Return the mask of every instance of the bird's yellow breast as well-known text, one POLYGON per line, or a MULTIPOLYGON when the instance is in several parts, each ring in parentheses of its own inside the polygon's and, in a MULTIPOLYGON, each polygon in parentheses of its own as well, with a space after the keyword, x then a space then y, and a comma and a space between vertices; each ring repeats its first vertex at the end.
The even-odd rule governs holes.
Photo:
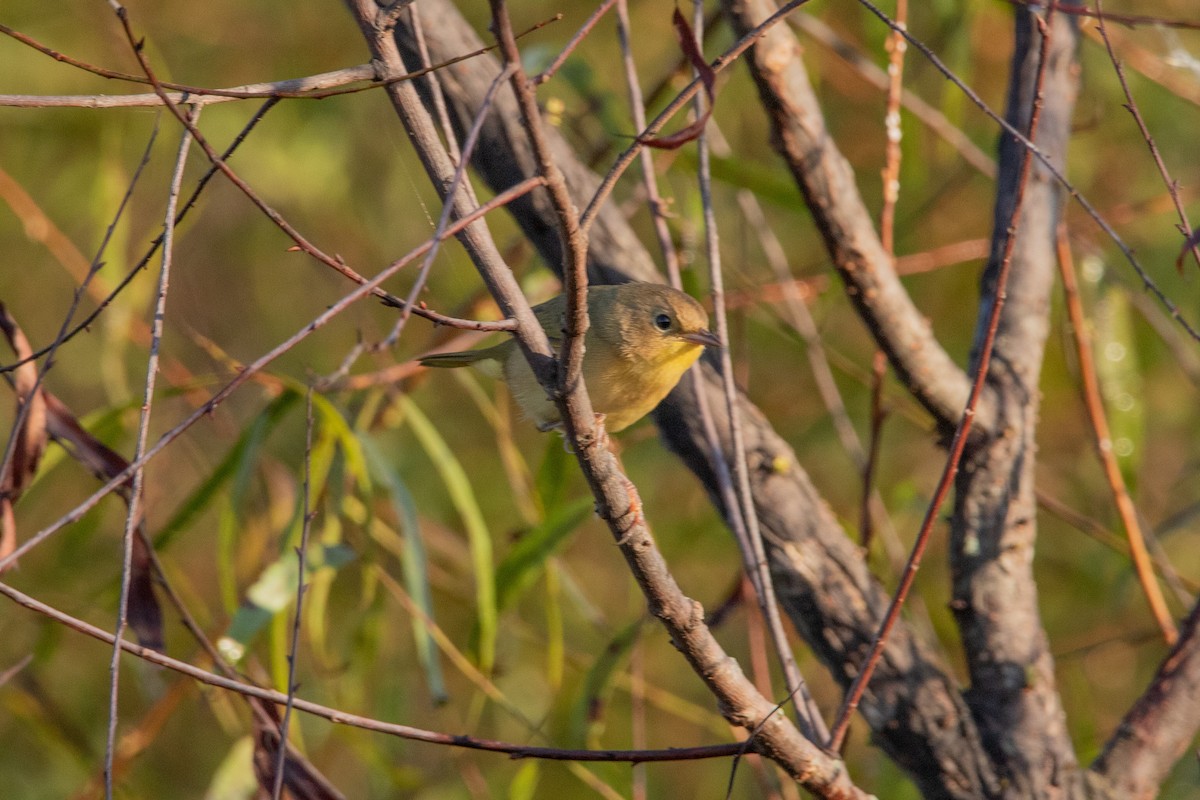
MULTIPOLYGON (((584 381, 595 412, 605 415, 605 428, 611 432, 620 431, 647 414, 659 404, 703 351, 702 346, 683 341, 673 342, 648 354, 635 355, 612 347, 593 346, 591 332, 584 340, 586 349, 583 364, 584 381)), ((505 378, 519 406, 541 428, 551 427, 561 421, 557 407, 545 394, 520 351, 514 347, 503 367, 505 378)))

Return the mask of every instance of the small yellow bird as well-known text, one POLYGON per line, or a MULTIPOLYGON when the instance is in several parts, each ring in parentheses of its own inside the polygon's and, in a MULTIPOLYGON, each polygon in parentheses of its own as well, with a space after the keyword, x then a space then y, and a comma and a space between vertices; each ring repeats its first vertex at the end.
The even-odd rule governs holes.
MULTIPOLYGON (((708 346, 720 346, 719 339, 707 329, 708 317, 702 306, 689 295, 660 284, 628 283, 619 285, 590 286, 588 290, 589 329, 586 334, 582 374, 595 411, 605 416, 606 429, 614 433, 627 427, 655 408, 708 346)), ((487 374, 504 379, 522 410, 542 431, 557 427, 561 422, 558 410, 538 382, 514 339, 495 346, 477 350, 432 354, 419 359, 426 367, 476 366, 487 374)), ((556 350, 561 344, 566 306, 565 296, 559 295, 533 308, 536 316, 556 350)))

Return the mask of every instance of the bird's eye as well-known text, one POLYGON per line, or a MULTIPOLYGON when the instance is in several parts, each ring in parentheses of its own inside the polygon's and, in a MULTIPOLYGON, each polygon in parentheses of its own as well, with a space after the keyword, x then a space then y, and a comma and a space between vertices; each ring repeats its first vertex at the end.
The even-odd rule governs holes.
POLYGON ((665 313, 660 313, 654 317, 654 325, 661 331, 667 331, 670 329, 672 322, 671 317, 665 313))

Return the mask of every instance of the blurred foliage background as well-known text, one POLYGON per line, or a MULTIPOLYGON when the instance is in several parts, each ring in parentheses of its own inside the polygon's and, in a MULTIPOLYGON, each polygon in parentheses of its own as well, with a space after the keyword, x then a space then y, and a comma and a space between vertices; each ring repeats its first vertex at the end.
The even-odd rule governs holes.
MULTIPOLYGON (((312 458, 313 547, 297 669, 301 696, 355 713, 440 731, 539 744, 616 747, 672 746, 728 741, 731 735, 703 688, 652 623, 561 443, 519 420, 500 386, 464 373, 372 379, 452 336, 414 318, 396 348, 355 362, 356 385, 315 397, 312 458), (445 638, 429 634, 420 606, 445 638)), ((211 638, 245 654, 239 669, 284 690, 303 485, 305 384, 335 371, 356 343, 383 339, 396 315, 376 302, 361 302, 271 365, 153 461, 147 472, 148 525, 172 583, 211 638)), ((841 292, 798 194, 767 143, 767 126, 748 76, 738 67, 722 74, 714 118, 735 152, 718 163, 716 198, 740 382, 795 449, 851 536, 856 534, 861 482, 815 391, 802 340, 786 323, 777 282, 735 200, 741 188, 756 194, 817 319, 838 384, 861 436, 868 431, 872 343, 841 292)), ((0 297, 37 347, 52 341, 154 130, 159 136, 82 306, 88 310, 136 263, 160 228, 179 126, 159 110, 0 108, 0 297)), ((151 440, 177 423, 245 364, 281 342, 353 287, 307 259, 227 181, 218 177, 178 231, 151 440)), ((441 209, 384 95, 373 92, 279 103, 232 158, 232 166, 305 236, 368 276, 427 238, 441 209)), ((1146 298, 1116 250, 1073 204, 1067 213, 1123 467, 1143 517, 1182 576, 1200 577, 1200 409, 1196 396, 1200 350, 1146 298)), ((1127 560, 1059 515, 1044 513, 1037 559, 1041 605, 1080 758, 1090 761, 1165 653, 1127 560)), ((348 797, 621 797, 641 772, 651 797, 723 795, 730 763, 571 766, 419 744, 295 715, 296 742, 348 797)), ((0 772, 6 798, 96 797, 105 745, 109 648, 10 605, 0 617, 0 672, 32 656, 0 689, 0 772)), ((130 2, 130 15, 161 78, 212 88, 297 77, 365 62, 360 33, 339 3, 209 2, 202 11, 186 3, 130 2)), ((126 657, 120 691, 119 797, 251 797, 248 715, 237 699, 126 657)), ((905 279, 947 349, 965 362, 975 323, 978 274, 991 224, 993 183, 906 111, 896 253, 912 257, 965 241, 967 254, 905 279)), ((1088 35, 1068 175, 1116 225, 1165 292, 1194 320, 1200 308, 1196 264, 1174 270, 1181 241, 1163 185, 1129 116, 1103 47, 1088 35)), ((157 259, 82 333, 61 349, 45 382, 99 438, 126 455, 132 452, 145 368, 157 259)), ((740 557, 702 490, 643 423, 617 438, 623 462, 643 494, 647 515, 685 591, 713 610, 738 584, 740 557)), ((1199 218, 1195 148, 1200 90, 1200 34, 1146 26, 1114 31, 1137 100, 1194 219, 1199 218)), ((1076 360, 1058 294, 1044 375, 1038 476, 1043 491, 1104 531, 1120 531, 1080 399, 1076 360)), ((118 596, 123 505, 113 497, 30 553, 4 580, 69 613, 111 630, 118 596)), ((538 97, 561 104, 561 127, 602 170, 632 133, 611 18, 606 18, 538 97)), ((1010 6, 943 2, 915 6, 908 27, 996 109, 1002 108, 1011 44, 1010 6)), ((889 378, 878 482, 901 553, 917 528, 943 460, 926 416, 889 378)), ((839 145, 854 165, 867 203, 879 208, 885 97, 828 47, 806 37, 805 56, 839 145)), ((106 3, 7 1, 0 22, 81 60, 132 73, 139 69, 106 3)), ((142 90, 81 72, 0 36, 0 94, 101 94, 142 90)), ((16 508, 22 537, 48 525, 96 489, 96 480, 52 445, 37 480, 16 508)), ((694 294, 707 292, 692 150, 656 155, 694 294)), ((657 108, 683 83, 667 5, 634 1, 634 47, 645 88, 665 83, 657 108)), ((990 155, 996 129, 920 56, 909 52, 904 82, 990 155)), ((495 315, 472 267, 455 244, 443 248, 423 299, 446 314, 495 315)), ((943 548, 926 556, 910 611, 957 658, 943 548)), ((554 57, 592 4, 515 3, 518 29, 562 11, 565 17, 521 41, 533 68, 554 57)), ((847 755, 856 782, 884 798, 916 797, 914 789, 856 727, 847 755)), ((807 7, 871 62, 882 65, 885 29, 855 3, 807 7)), ((557 292, 556 284, 507 218, 493 214, 490 228, 535 300, 557 292)), ((258 106, 245 100, 206 108, 200 128, 221 148, 258 106)), ((717 632, 743 665, 753 661, 742 607, 717 632)), ((202 665, 204 657, 167 608, 167 652, 202 665)), ((841 699, 818 665, 799 648, 802 668, 826 711, 841 699)), ((627 175, 615 199, 652 238, 634 174, 627 175)), ((1195 762, 1181 764, 1163 797, 1194 797, 1199 783, 1195 762)), ((761 769, 743 766, 733 782, 733 797, 766 796, 761 769)), ((1195 14, 1188 0, 1127 8, 1174 19, 1195 14)), ((896 579, 884 537, 871 556, 885 585, 896 579)), ((704 49, 712 57, 732 41, 719 21, 704 49)), ((187 167, 185 193, 208 165, 195 149, 187 167)), ((463 7, 485 32, 485 3, 463 7)), ((403 295, 412 279, 401 274, 388 288, 403 295)), ((13 403, 3 403, 0 424, 10 429, 13 403)))

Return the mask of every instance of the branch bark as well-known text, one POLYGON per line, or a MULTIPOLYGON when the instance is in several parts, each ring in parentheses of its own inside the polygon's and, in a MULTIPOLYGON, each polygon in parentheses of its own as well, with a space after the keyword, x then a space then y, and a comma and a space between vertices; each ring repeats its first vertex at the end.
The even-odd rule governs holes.
MULTIPOLYGON (((915 307, 895 272, 894 261, 884 248, 857 187, 853 170, 834 143, 800 57, 800 46, 792 32, 777 26, 761 38, 745 58, 771 120, 773 143, 802 192, 849 297, 867 327, 912 395, 931 413, 944 434, 953 431, 966 403, 971 383, 933 336, 928 322, 915 307)), ((740 36, 775 10, 769 0, 724 0, 724 10, 740 36)), ((985 394, 980 401, 975 424, 979 434, 991 428, 995 412, 991 396, 985 394)))
MULTIPOLYGON (((976 350, 984 337, 983 321, 996 293, 995 282, 1008 237, 1015 235, 1010 277, 987 380, 995 398, 995 425, 989 436, 969 442, 956 483, 956 501, 951 523, 952 607, 959 625, 972 686, 966 697, 988 750, 1003 780, 1003 797, 1075 796, 1082 785, 1056 684, 1053 661, 1041 623, 1032 566, 1036 534, 1035 437, 1040 395, 1038 385, 1049 321, 1050 295, 1055 273, 1055 236, 1064 201, 1063 191, 1042 163, 1035 163, 1025 192, 1019 220, 1012 220, 1025 149, 1009 134, 1000 141, 999 176, 991 256, 982 279, 980 326, 976 333, 976 350)), ((1035 142, 1058 167, 1065 161, 1078 78, 1076 56, 1078 29, 1072 17, 1058 13, 1050 23, 1051 39, 1043 81, 1044 102, 1035 142)), ((1015 13, 1016 45, 1005 116, 1018 130, 1027 131, 1035 99, 1041 41, 1036 12, 1017 6, 1015 13)))
MULTIPOLYGON (((647 601, 649 611, 663 623, 674 643, 717 700, 724 718, 752 735, 750 746, 777 763, 810 792, 829 800, 864 800, 868 796, 852 784, 841 762, 801 735, 774 703, 761 695, 708 629, 700 605, 683 594, 649 532, 635 488, 620 471, 611 452, 592 434, 593 420, 579 418, 591 404, 575 405, 569 397, 583 386, 574 387, 565 395, 556 391, 558 363, 551 357, 546 372, 539 371, 539 353, 522 340, 522 347, 543 386, 554 395, 583 472, 596 499, 597 513, 606 521, 647 601)), ((392 101, 435 184, 444 189, 450 160, 433 129, 432 119, 409 83, 391 88, 392 101)), ((485 230, 477 230, 484 242, 469 238, 464 242, 488 287, 506 312, 517 311, 519 337, 523 332, 522 314, 529 314, 529 306, 485 230), (511 298, 499 296, 493 287, 516 292, 511 298)), ((405 70, 405 62, 390 32, 394 17, 381 26, 372 0, 350 0, 351 9, 378 64, 381 78, 405 70)), ((561 214, 571 214, 562 175, 551 165, 544 176, 547 182, 560 184, 552 193, 553 235, 571 234, 571 225, 562 226, 561 214)), ((496 0, 494 21, 510 60, 517 57, 502 2, 496 0)), ((512 142, 532 151, 531 135, 522 129, 512 142)), ((545 143, 538 141, 538 162, 545 167, 550 157, 545 143)), ((578 268, 581 251, 573 247, 573 257, 564 261, 578 268)), ((463 191, 446 199, 446 203, 466 203, 463 191)), ((531 97, 526 98, 525 110, 537 113, 531 97)), ((545 334, 532 344, 545 348, 545 334)), ((514 102, 512 91, 500 95, 514 102)), ((439 30, 447 21, 439 14, 439 30)))
POLYGON ((1148 689, 1128 712, 1102 754, 1091 767, 1092 772, 1106 780, 1113 796, 1138 800, 1153 798, 1174 764, 1183 754, 1200 727, 1200 602, 1194 607, 1185 622, 1178 642, 1160 668, 1148 689))
MULTIPOLYGON (((887 597, 804 472, 794 452, 744 396, 738 398, 745 428, 755 503, 764 525, 772 571, 785 611, 819 657, 844 686, 851 682, 887 605, 887 597)), ((952 676, 933 651, 902 624, 890 643, 862 710, 882 747, 911 774, 928 797, 975 798, 993 784, 991 770, 952 676)), ((495 112, 484 127, 473 165, 495 191, 529 176, 535 168, 512 96, 505 91, 496 98, 495 112)), ((603 209, 593 226, 588 256, 590 279, 608 283, 635 280, 661 281, 649 254, 612 203, 603 209)), ((680 387, 659 408, 654 415, 666 442, 703 482, 721 511, 718 486, 692 396, 680 387)), ((464 131, 500 66, 485 56, 438 72, 455 126, 464 131)), ((439 22, 424 31, 427 46, 434 60, 480 40, 448 0, 423 0, 423 13, 439 22)), ((520 226, 548 264, 557 269, 563 258, 553 210, 544 197, 509 206, 520 226)), ((548 144, 578 206, 586 202, 599 181, 554 129, 546 129, 548 144)), ((703 388, 713 409, 724 409, 723 390, 715 370, 705 365, 703 388)), ((406 57, 418 54, 415 37, 402 18, 395 32, 406 57)), ((718 420, 718 430, 729 427, 718 420)))

